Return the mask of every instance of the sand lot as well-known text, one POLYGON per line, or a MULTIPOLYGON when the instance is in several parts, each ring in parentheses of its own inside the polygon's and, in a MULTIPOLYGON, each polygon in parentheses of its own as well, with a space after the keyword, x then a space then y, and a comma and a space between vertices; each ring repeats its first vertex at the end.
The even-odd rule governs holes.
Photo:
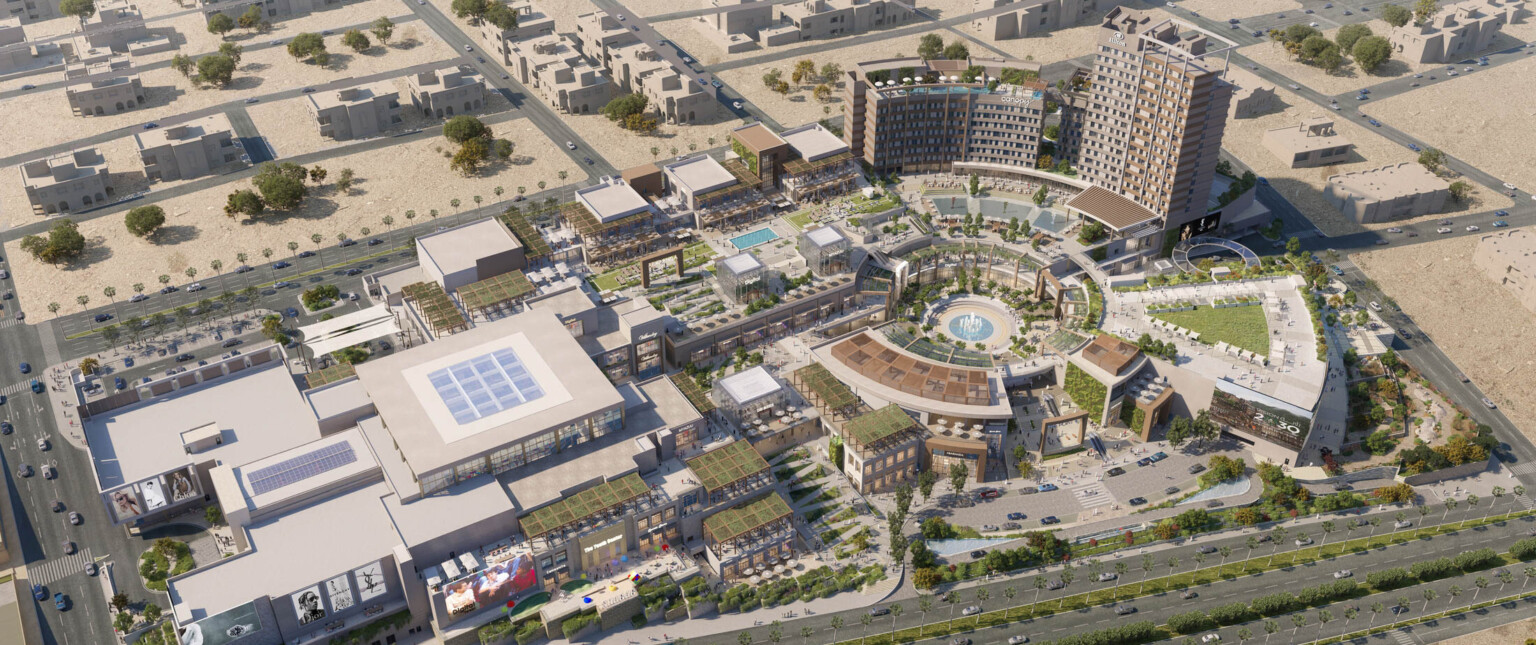
MULTIPOLYGON (((1229 119, 1223 138, 1223 147, 1253 169, 1256 174, 1268 178, 1273 188, 1280 192, 1326 234, 1332 236, 1402 225, 1417 220, 1402 220, 1361 226, 1346 218, 1327 202, 1322 193, 1329 175, 1369 169, 1402 162, 1416 162, 1417 154, 1351 122, 1340 119, 1335 120, 1335 131, 1355 145, 1346 163, 1313 168, 1291 169, 1261 143, 1264 132, 1271 129, 1295 126, 1307 117, 1331 116, 1335 113, 1304 100, 1284 87, 1278 87, 1275 93, 1283 109, 1256 118, 1229 119)), ((1510 201, 1501 195, 1480 188, 1474 192, 1475 207, 1484 209, 1510 205, 1510 201)), ((1255 82, 1256 78, 1241 68, 1230 71, 1234 81, 1240 85, 1255 82)), ((1466 210, 1468 206, 1451 202, 1449 213, 1466 210)), ((1431 215, 1419 219, 1438 219, 1442 215, 1431 215)))
POLYGON ((135 281, 153 285, 160 274, 180 276, 190 266, 206 277, 210 260, 219 259, 232 268, 237 251, 259 257, 260 249, 272 248, 285 256, 289 240, 313 249, 308 237, 319 232, 332 245, 338 232, 358 239, 364 226, 378 233, 386 229, 380 218, 391 214, 398 226, 406 223, 403 213, 410 208, 418 213, 417 223, 427 220, 431 208, 446 216, 455 212, 449 200, 461 199, 461 209, 474 207, 473 197, 480 194, 486 202, 497 201, 493 188, 503 186, 506 200, 520 185, 534 191, 539 180, 558 185, 562 169, 574 175, 581 171, 561 153, 526 119, 495 126, 498 135, 516 142, 517 164, 501 164, 468 179, 448 169, 448 160, 434 148, 447 148, 443 139, 435 138, 401 144, 384 150, 348 155, 325 162, 332 182, 342 168, 353 168, 358 178, 351 195, 339 195, 331 184, 314 190, 298 212, 265 216, 254 222, 226 217, 221 210, 227 193, 249 185, 243 181, 163 201, 144 200, 166 209, 168 220, 154 243, 134 238, 124 229, 122 214, 104 216, 81 224, 81 230, 91 243, 85 258, 73 265, 57 268, 41 266, 11 241, 5 253, 14 265, 17 291, 33 301, 71 303, 78 294, 98 295, 109 284, 126 294, 135 281))
POLYGON ((1439 641, 1441 645, 1520 645, 1525 639, 1536 635, 1536 619, 1527 619, 1522 621, 1511 623, 1450 639, 1439 641))
MULTIPOLYGON (((124 137, 97 146, 97 150, 106 160, 110 174, 111 186, 114 196, 123 196, 143 190, 149 186, 138 153, 138 148, 132 137, 124 137)), ((14 169, 0 174, 0 206, 0 224, 6 228, 28 224, 38 221, 44 216, 34 215, 28 202, 20 173, 14 169)))
MULTIPOLYGON (((190 55, 216 50, 223 41, 246 45, 290 38, 299 33, 335 30, 335 35, 327 38, 328 49, 334 53, 352 51, 340 43, 341 27, 371 22, 382 16, 394 18, 410 15, 410 11, 397 0, 364 0, 345 4, 325 10, 273 21, 271 31, 265 33, 253 32, 237 28, 221 40, 218 36, 207 31, 205 18, 197 13, 151 24, 151 28, 173 26, 185 39, 182 50, 190 55)), ((409 25, 421 27, 420 21, 397 24, 391 43, 400 37, 400 30, 409 25)), ((375 37, 364 28, 363 32, 373 41, 375 37)), ((429 33, 428 29, 417 29, 429 33)))
POLYGON ((1485 69, 1444 82, 1362 107, 1367 113, 1499 178, 1528 190, 1536 186, 1536 164, 1532 163, 1536 140, 1536 86, 1529 81, 1536 72, 1536 54, 1516 62, 1485 69), (1478 101, 1475 109, 1460 108, 1450 100, 1469 96, 1498 97, 1494 100, 1478 101))
POLYGON ((1461 237, 1396 249, 1392 248, 1352 255, 1351 259, 1371 276, 1468 376, 1494 400, 1527 437, 1536 438, 1536 390, 1528 386, 1536 374, 1536 347, 1524 341, 1536 334, 1536 316, 1521 306, 1507 291, 1472 265, 1472 255, 1477 243, 1477 237, 1461 237), (1465 314, 1470 311, 1478 312, 1474 317, 1465 314))
POLYGON ((1242 18, 1294 10, 1299 11, 1304 7, 1296 0, 1242 0, 1236 2, 1232 0, 1179 0, 1177 4, 1179 9, 1197 11, 1204 17, 1222 21, 1232 18, 1242 18))
MULTIPOLYGON (((1359 69, 1348 58, 1339 72, 1330 74, 1323 70, 1292 59, 1278 42, 1271 41, 1240 48, 1239 53, 1305 86, 1322 93, 1332 95, 1348 93, 1416 72, 1422 72, 1436 66, 1411 64, 1398 60, 1389 60, 1372 73, 1366 73, 1359 69)), ((1372 20, 1365 24, 1378 36, 1386 36, 1391 26, 1380 20, 1372 20)), ((1338 29, 1330 29, 1322 32, 1330 40, 1336 37, 1338 29)))
MULTIPOLYGON (((844 83, 836 84, 830 101, 824 103, 816 100, 812 95, 813 84, 793 85, 790 94, 783 96, 770 90, 762 82, 762 76, 775 67, 782 71, 784 80, 789 80, 794 65, 802 57, 795 57, 773 62, 720 72, 719 77, 751 102, 771 115, 787 128, 828 117, 822 106, 831 107, 833 116, 839 114, 842 108, 844 83)), ((815 62, 818 69, 827 62, 838 62, 846 70, 859 60, 872 60, 896 57, 900 54, 915 55, 920 35, 882 40, 871 44, 833 50, 806 57, 815 62)))
MULTIPOLYGON (((907 22, 868 32, 794 43, 770 48, 755 48, 748 51, 728 54, 721 48, 704 31, 712 28, 704 24, 697 18, 661 22, 653 25, 659 34, 675 43, 706 66, 769 54, 793 55, 788 53, 800 48, 850 40, 869 35, 926 25, 932 27, 932 31, 942 34, 946 42, 959 37, 940 28, 921 16, 907 22)), ((971 13, 971 2, 967 0, 938 0, 921 3, 920 7, 927 13, 941 19, 971 13)), ((910 46, 906 51, 906 55, 916 55, 916 37, 912 37, 910 46)), ((973 53, 979 56, 985 51, 974 43, 967 42, 973 53)), ((562 24, 559 31, 568 31, 562 24)), ((882 46, 884 42, 866 47, 882 46)))
POLYGON ((697 152, 728 144, 730 130, 747 122, 734 118, 696 125, 679 125, 661 124, 654 135, 639 135, 620 128, 605 117, 597 114, 580 115, 560 114, 562 120, 616 168, 623 169, 644 163, 666 161, 673 157, 671 149, 676 147, 678 156, 689 154, 689 144, 695 145, 697 152), (658 154, 653 156, 649 150, 653 147, 658 148, 658 154), (716 139, 713 147, 709 143, 710 138, 716 139))
POLYGON ((454 57, 451 48, 423 29, 424 39, 408 47, 373 48, 364 53, 340 52, 332 53, 332 68, 325 69, 306 62, 298 62, 278 48, 245 54, 233 81, 227 89, 200 89, 177 71, 167 68, 145 71, 141 77, 147 98, 147 107, 112 115, 85 117, 74 116, 62 89, 16 97, 2 103, 7 112, 31 114, 34 127, 10 129, 0 141, 0 156, 12 156, 61 142, 67 138, 78 138, 172 116, 207 107, 282 90, 388 71, 422 63, 448 60, 454 57))
MULTIPOLYGON (((1021 60, 1030 60, 1042 65, 1095 53, 1095 42, 1100 28, 1096 20, 1086 20, 1080 25, 1025 38, 994 41, 989 41, 994 46, 1021 60)), ((1147 3, 1126 4, 1127 7, 1151 11, 1154 23, 1173 16, 1158 5, 1147 3)), ((973 56, 993 57, 995 53, 972 42, 967 42, 973 56)), ((983 30, 975 27, 972 21, 956 27, 968 34, 986 40, 982 35, 983 30)), ((915 45, 907 54, 915 55, 915 45)))

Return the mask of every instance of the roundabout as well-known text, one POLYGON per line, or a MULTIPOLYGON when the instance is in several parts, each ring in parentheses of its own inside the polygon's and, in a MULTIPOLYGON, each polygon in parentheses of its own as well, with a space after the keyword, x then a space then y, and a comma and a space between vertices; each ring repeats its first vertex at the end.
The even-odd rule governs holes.
POLYGON ((1017 322, 1006 305, 993 299, 971 295, 948 298, 935 303, 930 309, 927 319, 935 334, 942 334, 949 339, 963 341, 967 347, 974 347, 978 342, 989 350, 1008 347, 1010 332, 1018 327, 1017 322))

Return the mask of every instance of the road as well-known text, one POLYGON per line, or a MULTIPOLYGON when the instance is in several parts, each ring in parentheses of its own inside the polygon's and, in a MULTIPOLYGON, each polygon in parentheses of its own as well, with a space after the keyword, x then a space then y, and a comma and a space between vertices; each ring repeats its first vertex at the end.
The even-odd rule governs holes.
MULTIPOLYGON (((483 77, 489 87, 500 93, 517 109, 522 111, 537 128, 592 179, 619 174, 617 170, 595 149, 572 129, 548 106, 538 99, 495 60, 476 55, 469 62, 483 77), (576 143, 576 149, 570 149, 565 142, 576 143)), ((479 44, 430 3, 418 4, 409 0, 402 0, 403 4, 455 50, 470 52, 477 51, 479 44)))

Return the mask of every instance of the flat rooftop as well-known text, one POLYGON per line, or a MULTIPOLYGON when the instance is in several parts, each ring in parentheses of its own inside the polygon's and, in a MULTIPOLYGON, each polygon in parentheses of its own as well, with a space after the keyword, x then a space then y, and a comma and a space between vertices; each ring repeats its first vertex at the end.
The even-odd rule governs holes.
POLYGON ((727 396, 738 405, 745 405, 780 391, 783 386, 762 366, 758 366, 751 369, 715 381, 715 387, 727 396))
POLYGON ((533 310, 454 334, 419 347, 357 365, 357 375, 368 390, 406 462, 418 476, 457 464, 468 458, 522 440, 622 403, 622 398, 553 312, 533 310))
POLYGON ((141 481, 191 463, 216 459, 226 465, 240 466, 320 438, 317 421, 284 365, 272 364, 250 368, 219 379, 97 416, 85 422, 84 428, 101 490, 141 481), (188 455, 183 446, 181 432, 211 423, 218 424, 224 443, 194 455, 188 455))
POLYGON ((408 503, 402 503, 397 495, 383 497, 383 504, 406 545, 412 547, 466 528, 483 519, 511 511, 514 507, 502 485, 494 477, 480 477, 470 482, 457 485, 443 492, 418 498, 408 503))
POLYGON ((258 509, 286 500, 299 498, 314 491, 321 490, 365 472, 378 469, 378 464, 361 432, 354 428, 233 468, 249 508, 258 509))
POLYGON ((811 124, 784 131, 781 135, 786 142, 806 161, 816 161, 820 159, 848 151, 849 147, 841 138, 834 135, 819 124, 811 124))
POLYGON ((743 252, 736 255, 725 258, 720 261, 724 268, 729 271, 734 275, 742 275, 757 270, 761 269, 765 266, 756 256, 749 252, 743 252))
POLYGON ((822 248, 848 240, 837 228, 831 225, 824 225, 819 227, 812 229, 805 234, 807 239, 816 246, 822 248))
POLYGON ((180 620, 198 620, 241 605, 260 595, 271 596, 275 602, 285 602, 288 595, 388 556, 402 541, 380 499, 391 493, 382 481, 248 526, 252 548, 249 552, 204 566, 169 585, 171 604, 180 620))
POLYGON ((1304 119, 1300 124, 1267 130, 1263 136, 1276 142, 1289 152, 1296 153, 1324 150, 1351 145, 1349 141, 1335 132, 1332 120, 1324 117, 1304 119))
POLYGON ((423 262, 433 264, 444 276, 475 268, 478 260, 497 254, 519 249, 523 246, 497 218, 490 218, 417 238, 417 243, 423 252, 421 258, 423 262))
POLYGON ((1067 207, 1079 211, 1117 231, 1125 230, 1139 224, 1157 219, 1157 215, 1148 209, 1125 197, 1098 186, 1093 186, 1065 202, 1067 207))
POLYGON ((701 154, 694 157, 666 165, 664 169, 673 182, 694 195, 700 195, 738 183, 734 175, 721 164, 707 155, 701 154))
POLYGON ((1346 189, 1355 194, 1379 200, 1390 200, 1400 197, 1449 189, 1449 184, 1417 163, 1404 162, 1379 168, 1346 173, 1329 176, 1328 181, 1346 189))
POLYGON ((398 91, 390 80, 373 83, 335 90, 311 93, 306 95, 310 103, 314 108, 322 110, 341 106, 352 105, 370 102, 376 98, 388 96, 398 96, 398 91))
POLYGON ((226 113, 221 112, 178 125, 137 132, 133 135, 140 151, 180 142, 199 140, 204 137, 221 133, 233 133, 233 127, 226 113))
POLYGON ((576 197, 600 222, 607 223, 645 211, 649 208, 648 202, 622 179, 613 179, 609 181, 575 191, 576 197))
POLYGON ((699 420, 703 417, 669 378, 656 377, 642 383, 628 382, 619 388, 626 401, 625 422, 626 429, 644 432, 676 427, 699 420))
POLYGON ((755 123, 739 127, 732 131, 732 135, 748 148, 754 151, 761 151, 785 145, 786 141, 767 127, 761 123, 755 123))

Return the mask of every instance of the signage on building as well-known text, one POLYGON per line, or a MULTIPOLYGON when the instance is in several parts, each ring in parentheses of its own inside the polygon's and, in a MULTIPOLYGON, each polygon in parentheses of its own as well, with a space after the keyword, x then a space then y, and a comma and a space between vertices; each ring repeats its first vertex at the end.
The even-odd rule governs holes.
POLYGON ((1243 432, 1297 450, 1303 448, 1314 417, 1311 412, 1261 393, 1225 380, 1217 380, 1210 408, 1210 415, 1213 420, 1229 429, 1243 432))
POLYGON ((1112 44, 1121 45, 1125 45, 1125 38, 1124 33, 1117 31, 1111 33, 1111 40, 1112 44))
POLYGON ((624 535, 620 533, 596 543, 583 548, 583 553, 589 553, 599 548, 610 545, 623 539, 624 535))

